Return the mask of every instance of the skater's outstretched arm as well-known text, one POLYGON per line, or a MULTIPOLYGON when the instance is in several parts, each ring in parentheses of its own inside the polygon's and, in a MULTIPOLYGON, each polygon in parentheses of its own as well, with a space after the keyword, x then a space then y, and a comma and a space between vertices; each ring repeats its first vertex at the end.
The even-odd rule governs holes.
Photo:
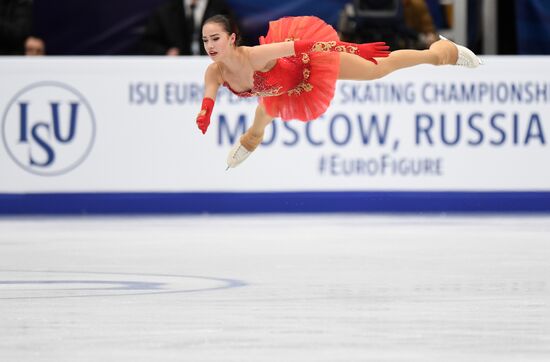
POLYGON ((384 42, 380 42, 359 44, 350 43, 339 41, 325 41, 303 40, 294 41, 294 46, 295 54, 319 52, 334 52, 354 54, 359 56, 376 64, 377 64, 376 58, 388 57, 390 53, 389 48, 384 42))
POLYGON ((383 42, 359 44, 348 43, 339 41, 326 41, 301 40, 297 41, 291 41, 259 45, 250 48, 248 54, 251 65, 256 70, 263 70, 269 62, 275 59, 304 53, 323 52, 335 52, 355 54, 376 64, 377 62, 374 58, 386 57, 390 54, 389 47, 383 42))
POLYGON ((293 42, 282 42, 278 43, 273 43, 260 45, 249 48, 248 55, 251 64, 254 70, 261 70, 265 69, 267 64, 272 61, 279 58, 286 57, 294 55, 294 51, 293 42))
POLYGON ((196 119, 197 126, 201 130, 204 135, 210 123, 210 119, 211 115, 214 105, 218 89, 222 83, 220 74, 217 63, 211 63, 208 67, 205 73, 204 84, 205 82, 205 88, 204 95, 200 111, 196 119))

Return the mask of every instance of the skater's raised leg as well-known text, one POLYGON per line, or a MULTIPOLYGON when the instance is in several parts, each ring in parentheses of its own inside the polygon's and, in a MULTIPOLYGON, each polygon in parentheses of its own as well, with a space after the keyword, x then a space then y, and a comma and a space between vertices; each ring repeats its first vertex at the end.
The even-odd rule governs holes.
POLYGON ((478 66, 482 62, 470 50, 445 39, 441 39, 431 45, 429 49, 425 50, 398 50, 393 52, 386 58, 377 58, 378 65, 351 54, 341 53, 340 58, 339 79, 350 80, 372 80, 381 78, 397 70, 423 64, 442 65, 462 65, 470 67, 478 66))

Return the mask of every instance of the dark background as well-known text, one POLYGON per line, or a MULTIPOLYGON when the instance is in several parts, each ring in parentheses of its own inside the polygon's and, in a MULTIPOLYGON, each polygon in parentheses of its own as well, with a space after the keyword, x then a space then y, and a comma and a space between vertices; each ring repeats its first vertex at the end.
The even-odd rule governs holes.
MULTIPOLYGON (((46 41, 48 55, 122 55, 137 54, 136 44, 151 12, 165 0, 91 0, 34 0, 33 18, 34 33, 46 41)), ((498 9, 498 54, 550 54, 550 0, 501 0, 498 9)), ((316 15, 336 27, 339 12, 349 0, 263 0, 259 1, 243 0, 228 0, 236 15, 247 45, 254 45, 258 36, 265 34, 269 21, 283 16, 302 15, 316 15)), ((480 53, 482 36, 479 24, 484 20, 479 10, 480 0, 469 0, 469 46, 480 53)), ((444 27, 445 23, 436 1, 428 0, 436 26, 444 27)))

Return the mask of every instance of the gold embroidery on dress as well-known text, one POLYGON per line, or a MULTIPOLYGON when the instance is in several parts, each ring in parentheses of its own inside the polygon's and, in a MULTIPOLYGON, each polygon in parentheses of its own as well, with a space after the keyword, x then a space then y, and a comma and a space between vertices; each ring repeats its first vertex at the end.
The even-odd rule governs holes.
POLYGON ((303 81, 294 88, 294 89, 287 91, 287 94, 290 96, 295 95, 299 95, 304 92, 310 92, 313 88, 313 86, 309 83, 306 81, 309 79, 310 75, 310 70, 308 69, 304 69, 303 72, 303 81))
POLYGON ((290 96, 295 95, 299 95, 303 92, 310 92, 313 88, 313 87, 310 83, 304 82, 299 83, 294 89, 288 91, 287 94, 290 96))
POLYGON ((352 54, 357 54, 358 50, 358 47, 349 45, 348 46, 342 45, 334 47, 336 48, 334 49, 339 52, 351 53, 352 54))
MULTIPOLYGON (((313 86, 308 82, 306 81, 309 79, 311 71, 307 68, 304 68, 302 73, 303 77, 303 79, 301 83, 300 83, 294 88, 288 91, 287 90, 287 95, 291 96, 295 95, 299 95, 303 93, 304 92, 310 92, 313 88, 313 86)), ((302 56, 302 60, 303 64, 307 64, 310 62, 310 58, 308 54, 303 52, 302 56)))
POLYGON ((314 43, 311 49, 311 52, 324 52, 329 51, 336 46, 336 41, 330 41, 328 42, 318 42, 314 43))
POLYGON ((278 86, 280 87, 273 87, 267 90, 263 91, 255 92, 254 95, 257 96, 262 97, 275 96, 283 94, 279 91, 282 89, 282 86, 278 86))
POLYGON ((327 52, 332 50, 333 49, 338 52, 343 52, 347 53, 356 54, 358 53, 358 47, 350 45, 346 46, 347 45, 337 45, 336 41, 331 41, 327 42, 316 42, 312 47, 311 52, 327 52))
POLYGON ((199 112, 199 116, 203 116, 206 115, 207 111, 204 109, 203 109, 199 112))

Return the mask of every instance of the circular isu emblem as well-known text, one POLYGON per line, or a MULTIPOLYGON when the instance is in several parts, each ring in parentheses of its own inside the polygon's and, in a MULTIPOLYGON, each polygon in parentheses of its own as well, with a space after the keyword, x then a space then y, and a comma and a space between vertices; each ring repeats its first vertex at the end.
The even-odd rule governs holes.
POLYGON ((10 100, 2 117, 2 135, 4 145, 9 155, 15 163, 25 170, 34 174, 48 176, 64 174, 74 169, 84 161, 92 149, 95 137, 96 128, 94 115, 91 106, 81 93, 69 86, 58 82, 42 82, 29 85, 20 91, 10 100))

